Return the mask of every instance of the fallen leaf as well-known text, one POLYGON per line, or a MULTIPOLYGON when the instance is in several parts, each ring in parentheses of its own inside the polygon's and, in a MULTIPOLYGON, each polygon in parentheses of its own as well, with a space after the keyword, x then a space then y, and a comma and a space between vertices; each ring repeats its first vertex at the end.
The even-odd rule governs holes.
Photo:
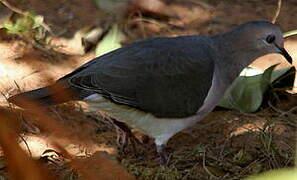
POLYGON ((239 76, 226 91, 223 98, 220 101, 218 105, 225 108, 238 110, 244 112, 254 112, 259 108, 262 103, 263 95, 271 84, 278 78, 288 72, 290 68, 286 68, 278 70, 274 70, 276 65, 274 65, 265 70, 262 74, 258 74, 254 76, 239 76))
POLYGON ((18 144, 16 139, 17 135, 15 131, 10 124, 11 119, 7 119, 7 114, 3 112, 0 112, 1 117, 0 122, 1 120, 0 133, 0 144, 4 153, 5 159, 7 166, 8 171, 12 179, 33 180, 40 180, 38 179, 51 180, 56 179, 48 170, 39 163, 35 161, 26 154, 21 148, 18 144))
POLYGON ((131 175, 121 166, 114 160, 105 153, 104 152, 96 151, 91 157, 87 158, 77 158, 71 161, 72 167, 73 167, 77 170, 80 175, 86 179, 90 180, 94 180, 98 179, 103 180, 135 180, 135 177, 131 175))
POLYGON ((121 47, 121 43, 125 38, 125 37, 123 33, 120 29, 117 24, 114 24, 107 34, 105 36, 98 44, 95 51, 96 55, 96 56, 100 56, 107 53, 112 51, 121 47))
POLYGON ((73 55, 84 55, 86 52, 90 44, 96 44, 103 32, 103 30, 99 27, 90 30, 87 28, 82 29, 76 32, 73 38, 70 39, 58 37, 54 38, 53 36, 49 41, 49 44, 54 47, 55 50, 66 54, 73 55))

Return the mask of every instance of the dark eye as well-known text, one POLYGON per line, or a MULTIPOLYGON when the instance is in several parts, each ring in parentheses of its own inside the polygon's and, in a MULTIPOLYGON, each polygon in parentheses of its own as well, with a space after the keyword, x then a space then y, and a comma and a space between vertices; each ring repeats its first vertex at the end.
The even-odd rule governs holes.
POLYGON ((275 40, 275 36, 273 35, 268 35, 266 38, 266 42, 269 43, 269 44, 274 42, 275 40))

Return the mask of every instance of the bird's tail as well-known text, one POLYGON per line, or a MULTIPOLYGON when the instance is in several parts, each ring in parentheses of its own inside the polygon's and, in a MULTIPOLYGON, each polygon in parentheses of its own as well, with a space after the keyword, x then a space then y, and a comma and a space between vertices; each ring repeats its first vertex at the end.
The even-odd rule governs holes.
POLYGON ((77 100, 76 99, 75 93, 77 93, 69 86, 61 85, 60 83, 56 83, 56 84, 49 86, 29 91, 18 94, 8 98, 8 101, 20 107, 24 108, 28 108, 33 105, 36 106, 40 106, 44 107, 45 106, 49 106, 58 104, 73 100, 77 100))

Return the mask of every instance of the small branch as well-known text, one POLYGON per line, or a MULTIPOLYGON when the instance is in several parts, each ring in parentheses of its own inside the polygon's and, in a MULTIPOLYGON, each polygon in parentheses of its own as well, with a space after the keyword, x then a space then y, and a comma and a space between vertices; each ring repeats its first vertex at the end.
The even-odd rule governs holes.
MULTIPOLYGON (((11 5, 5 0, 0 0, 0 4, 1 3, 9 9, 15 13, 19 14, 23 16, 28 17, 28 13, 27 13, 22 10, 15 7, 11 5)), ((55 34, 54 34, 49 26, 43 22, 42 21, 40 25, 53 36, 55 36, 55 34)))
POLYGON ((0 0, 1 3, 9 9, 14 12, 21 15, 26 16, 28 15, 23 11, 17 8, 12 6, 5 0, 0 0))
POLYGON ((203 155, 203 160, 202 164, 205 171, 213 178, 217 178, 217 176, 216 176, 212 173, 210 172, 206 165, 206 153, 204 150, 203 155))
POLYGON ((280 0, 278 0, 278 4, 275 15, 272 20, 272 22, 274 25, 276 21, 278 16, 279 16, 279 15, 281 8, 282 1, 280 0))

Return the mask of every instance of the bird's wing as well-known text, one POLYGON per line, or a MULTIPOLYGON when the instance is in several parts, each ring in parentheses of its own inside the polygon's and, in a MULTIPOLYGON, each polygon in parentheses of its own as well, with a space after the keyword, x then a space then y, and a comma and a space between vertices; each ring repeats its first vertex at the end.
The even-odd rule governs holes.
POLYGON ((186 117, 195 114, 202 105, 211 86, 214 69, 214 53, 208 41, 202 38, 190 36, 175 38, 160 38, 137 42, 100 57, 84 65, 61 79, 66 80, 73 86, 97 93, 110 100, 116 103, 131 106, 153 114, 157 117, 186 117))

